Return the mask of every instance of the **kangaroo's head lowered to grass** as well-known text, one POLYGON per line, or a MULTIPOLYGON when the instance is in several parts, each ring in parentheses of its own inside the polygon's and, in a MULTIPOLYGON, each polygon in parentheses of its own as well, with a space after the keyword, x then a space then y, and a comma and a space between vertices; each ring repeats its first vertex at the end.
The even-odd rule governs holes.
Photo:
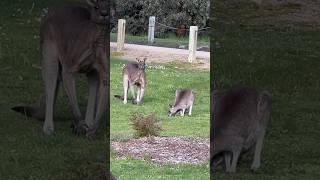
POLYGON ((256 170, 260 167, 263 142, 267 125, 270 117, 271 109, 271 95, 266 91, 259 92, 255 89, 246 87, 234 87, 224 93, 220 93, 214 90, 211 95, 212 106, 211 113, 212 118, 211 121, 211 157, 210 162, 212 171, 216 169, 216 167, 224 162, 226 172, 235 172, 238 161, 238 159, 242 152, 246 152, 253 148, 254 152, 254 156, 251 168, 252 170, 256 170))
POLYGON ((190 89, 177 89, 175 93, 175 100, 174 105, 169 105, 169 109, 168 114, 169 117, 173 116, 178 113, 180 113, 181 116, 184 116, 186 110, 190 111, 188 113, 189 117, 190 116, 192 112, 192 110, 194 99, 195 98, 194 95, 193 91, 190 89))

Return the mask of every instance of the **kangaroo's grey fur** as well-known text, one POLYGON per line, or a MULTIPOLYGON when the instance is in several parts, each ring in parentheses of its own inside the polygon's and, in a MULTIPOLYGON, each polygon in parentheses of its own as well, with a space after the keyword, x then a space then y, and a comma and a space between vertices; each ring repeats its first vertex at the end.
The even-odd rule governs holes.
POLYGON ((109 57, 109 52, 107 36, 107 22, 109 15, 108 0, 87 0, 89 6, 75 5, 70 5, 60 8, 50 9, 42 21, 40 30, 42 59, 42 72, 45 88, 45 94, 40 100, 40 106, 21 106, 15 107, 12 109, 38 119, 44 119, 43 130, 45 134, 50 135, 54 133, 53 112, 56 97, 59 85, 61 81, 65 90, 73 114, 75 118, 73 124, 75 133, 85 133, 89 136, 93 136, 96 132, 100 119, 107 108, 109 85, 108 65, 109 57), (75 86, 75 81, 74 77, 75 73, 84 73, 87 75, 89 84, 89 95, 86 115, 83 117, 78 105, 75 86))
POLYGON ((186 110, 190 111, 188 113, 189 117, 192 113, 192 109, 195 97, 193 91, 189 89, 177 89, 175 93, 175 102, 173 106, 170 105, 169 109, 168 116, 172 116, 179 112, 181 116, 184 116, 186 110))
POLYGON ((259 92, 254 89, 246 87, 234 87, 221 95, 216 91, 212 92, 212 111, 211 109, 212 116, 211 143, 212 147, 211 156, 211 170, 214 170, 223 160, 225 164, 226 172, 236 172, 236 168, 241 152, 247 151, 252 148, 254 148, 254 155, 251 167, 252 170, 256 170, 260 167, 261 161, 261 154, 266 128, 270 117, 272 100, 271 99, 271 95, 267 91, 259 92))
POLYGON ((110 172, 108 173, 107 174, 108 178, 111 180, 116 180, 116 177, 110 172))
POLYGON ((129 88, 131 92, 133 97, 133 103, 136 104, 140 104, 142 99, 143 98, 147 82, 146 78, 145 67, 145 62, 147 58, 136 58, 137 62, 135 63, 130 63, 125 65, 123 69, 122 76, 123 74, 123 89, 124 93, 123 102, 125 104, 127 103, 128 95, 129 88), (137 91, 137 96, 135 96, 134 86, 137 86, 138 90, 137 91))

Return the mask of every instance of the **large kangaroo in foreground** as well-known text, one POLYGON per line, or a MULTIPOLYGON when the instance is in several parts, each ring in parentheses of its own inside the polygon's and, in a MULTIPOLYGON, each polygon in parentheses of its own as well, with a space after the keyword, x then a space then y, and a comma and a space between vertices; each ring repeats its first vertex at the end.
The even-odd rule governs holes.
POLYGON ((254 156, 251 168, 252 170, 256 170, 260 167, 261 161, 261 155, 264 137, 271 111, 271 96, 267 91, 259 92, 254 89, 246 87, 235 87, 220 95, 218 91, 213 91, 211 95, 212 107, 211 111, 212 117, 211 126, 211 157, 210 161, 212 171, 223 161, 225 164, 226 172, 236 172, 236 168, 241 152, 247 151, 254 147, 254 156))
POLYGON ((39 106, 18 106, 11 109, 39 119, 44 119, 43 130, 45 134, 50 135, 54 133, 53 113, 55 101, 59 85, 61 81, 65 90, 73 114, 75 118, 73 125, 76 133, 85 133, 89 137, 93 136, 98 128, 100 119, 107 108, 109 85, 108 65, 109 57, 109 49, 107 45, 108 28, 107 23, 109 17, 108 0, 87 0, 88 6, 72 5, 54 9, 50 9, 42 21, 40 30, 42 59, 42 72, 45 88, 45 94, 40 100, 39 106), (77 100, 74 77, 75 73, 84 73, 87 75, 89 84, 89 94, 86 114, 84 119, 80 111, 77 100))

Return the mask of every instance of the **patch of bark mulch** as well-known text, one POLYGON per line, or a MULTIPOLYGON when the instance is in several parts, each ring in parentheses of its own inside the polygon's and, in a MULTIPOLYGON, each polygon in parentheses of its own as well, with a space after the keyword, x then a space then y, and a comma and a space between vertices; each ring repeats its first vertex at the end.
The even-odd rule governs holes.
POLYGON ((132 157, 136 159, 146 159, 162 164, 197 164, 209 160, 209 154, 210 144, 209 139, 191 138, 183 137, 156 137, 153 136, 136 139, 131 139, 127 141, 112 142, 112 148, 120 157, 124 157, 128 156, 132 157))

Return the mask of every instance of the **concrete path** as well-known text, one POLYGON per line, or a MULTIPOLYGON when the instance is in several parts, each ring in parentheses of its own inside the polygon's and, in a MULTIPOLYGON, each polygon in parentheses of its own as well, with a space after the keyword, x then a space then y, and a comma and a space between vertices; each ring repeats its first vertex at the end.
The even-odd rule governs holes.
MULTIPOLYGON (((146 57, 149 59, 146 61, 151 62, 162 63, 166 63, 174 61, 180 61, 187 62, 188 56, 189 51, 184 49, 168 48, 162 47, 150 46, 131 44, 125 44, 124 47, 123 55, 119 57, 124 59, 131 60, 135 60, 135 58, 140 57, 146 57)), ((194 63, 200 65, 196 67, 198 68, 210 69, 210 52, 201 51, 197 51, 196 55, 197 57, 196 61, 194 63)), ((116 43, 114 42, 110 42, 111 51, 114 52, 116 51, 116 43)))

